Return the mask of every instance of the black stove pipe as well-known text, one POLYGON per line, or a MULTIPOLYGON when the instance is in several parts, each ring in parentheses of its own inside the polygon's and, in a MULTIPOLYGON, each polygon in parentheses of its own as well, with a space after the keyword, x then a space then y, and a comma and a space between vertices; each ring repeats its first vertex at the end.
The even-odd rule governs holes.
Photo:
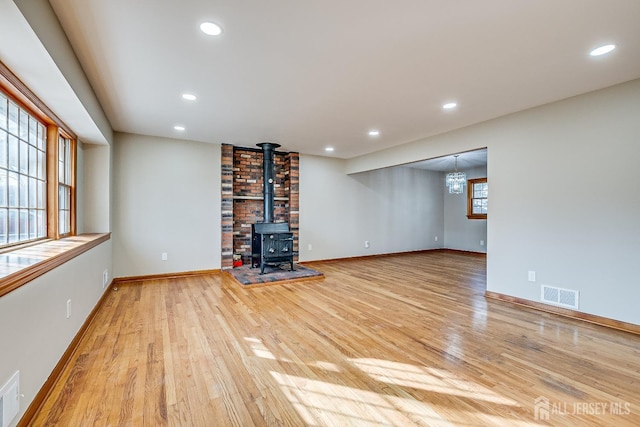
POLYGON ((263 142, 256 145, 262 148, 263 152, 263 180, 264 184, 263 189, 264 203, 263 201, 264 211, 264 223, 274 223, 274 159, 273 155, 276 148, 280 147, 279 144, 267 142, 263 142))

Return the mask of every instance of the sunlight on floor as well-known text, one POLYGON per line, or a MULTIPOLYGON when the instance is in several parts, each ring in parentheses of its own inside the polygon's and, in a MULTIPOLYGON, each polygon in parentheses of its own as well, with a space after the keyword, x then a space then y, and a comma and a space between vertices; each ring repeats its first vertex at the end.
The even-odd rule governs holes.
POLYGON ((288 374, 274 370, 269 371, 284 395, 307 425, 312 426, 334 425, 339 426, 390 426, 431 425, 444 426, 461 425, 478 427, 488 425, 526 426, 539 425, 526 420, 520 420, 517 413, 522 414, 523 408, 515 401, 474 382, 470 382, 447 370, 372 358, 353 358, 343 360, 351 367, 343 369, 334 363, 323 361, 294 361, 278 357, 271 352, 259 338, 244 337, 256 357, 283 363, 319 368, 326 373, 308 377, 288 374), (355 377, 337 375, 331 373, 347 373, 353 366, 367 374, 369 379, 360 379, 356 386, 347 386, 355 377), (494 415, 495 406, 512 407, 513 417, 494 415))
POLYGON ((271 371, 271 375, 277 381, 288 400, 292 403, 307 425, 316 426, 332 425, 347 426, 381 426, 412 425, 419 420, 430 425, 450 425, 426 404, 407 398, 395 398, 391 401, 386 395, 332 383, 305 378, 271 371))
POLYGON ((255 356, 267 359, 278 360, 271 352, 262 342, 262 341, 257 338, 244 337, 245 341, 250 342, 251 344, 251 348, 255 356))
MULTIPOLYGON (((364 427, 399 426, 422 425, 427 426, 445 426, 464 425, 470 427, 479 427, 489 425, 502 425, 512 427, 534 426, 539 424, 491 414, 490 407, 485 411, 474 410, 467 405, 454 403, 447 395, 440 396, 437 403, 419 401, 412 396, 409 389, 395 386, 393 390, 384 388, 378 393, 328 382, 270 371, 271 375, 280 386, 282 391, 308 426, 323 426, 327 425, 364 427)), ((363 387, 369 387, 363 383, 363 387)))
POLYGON ((433 392, 452 395, 504 405, 517 406, 517 402, 499 395, 480 385, 457 378, 454 374, 447 371, 383 360, 373 359, 351 359, 352 363, 375 379, 390 384, 420 389, 433 392))

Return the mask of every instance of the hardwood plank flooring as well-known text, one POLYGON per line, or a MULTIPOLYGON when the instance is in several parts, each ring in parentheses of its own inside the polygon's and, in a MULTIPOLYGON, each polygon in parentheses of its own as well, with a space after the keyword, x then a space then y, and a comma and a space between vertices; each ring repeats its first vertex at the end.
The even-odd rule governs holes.
POLYGON ((590 426, 640 426, 640 336, 485 299, 485 259, 474 255, 434 252, 309 264, 326 275, 324 280, 245 289, 222 274, 121 284, 110 294, 53 391, 34 420, 34 426, 487 426, 585 425, 590 426))

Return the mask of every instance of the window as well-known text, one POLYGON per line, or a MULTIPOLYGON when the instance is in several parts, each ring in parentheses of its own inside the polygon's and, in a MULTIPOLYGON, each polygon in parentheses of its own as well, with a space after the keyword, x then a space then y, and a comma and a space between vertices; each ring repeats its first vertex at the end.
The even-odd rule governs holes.
POLYGON ((468 193, 467 216, 470 219, 487 219, 488 186, 487 178, 480 178, 476 179, 472 179, 468 180, 467 195, 468 193))
POLYGON ((45 126, 4 94, 0 92, 0 246, 35 240, 46 237, 46 214, 45 205, 46 183, 45 167, 46 159, 46 141, 45 126))
POLYGON ((71 162, 72 140, 61 135, 59 136, 58 163, 58 217, 59 233, 60 237, 69 235, 71 233, 72 191, 72 160, 71 162))
POLYGON ((0 62, 0 249, 19 244, 50 238, 54 239, 75 234, 74 188, 75 140, 70 133, 59 126, 54 115, 39 108, 41 102, 27 89, 0 62))

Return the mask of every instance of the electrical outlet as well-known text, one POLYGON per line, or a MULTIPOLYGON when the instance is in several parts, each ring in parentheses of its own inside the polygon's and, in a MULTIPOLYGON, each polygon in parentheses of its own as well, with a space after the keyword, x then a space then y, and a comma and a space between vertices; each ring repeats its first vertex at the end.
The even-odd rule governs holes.
POLYGON ((364 242, 364 247, 366 248, 370 248, 370 243, 368 240, 364 242))
POLYGON ((310 242, 308 245, 308 251, 312 251, 312 245, 310 242))
POLYGON ((66 305, 66 317, 67 319, 71 317, 71 299, 68 299, 66 305))
POLYGON ((485 244, 484 240, 480 240, 480 246, 484 246, 484 242, 485 244))
POLYGON ((108 282, 108 269, 106 269, 103 271, 102 284, 103 289, 105 288, 108 282))
POLYGON ((168 255, 166 252, 161 254, 161 258, 163 261, 167 261, 168 259, 168 255))
POLYGON ((435 239, 434 239, 436 243, 438 240, 438 236, 435 236, 435 239))
POLYGON ((528 281, 531 282, 536 282, 536 272, 534 271, 528 271, 528 281))

